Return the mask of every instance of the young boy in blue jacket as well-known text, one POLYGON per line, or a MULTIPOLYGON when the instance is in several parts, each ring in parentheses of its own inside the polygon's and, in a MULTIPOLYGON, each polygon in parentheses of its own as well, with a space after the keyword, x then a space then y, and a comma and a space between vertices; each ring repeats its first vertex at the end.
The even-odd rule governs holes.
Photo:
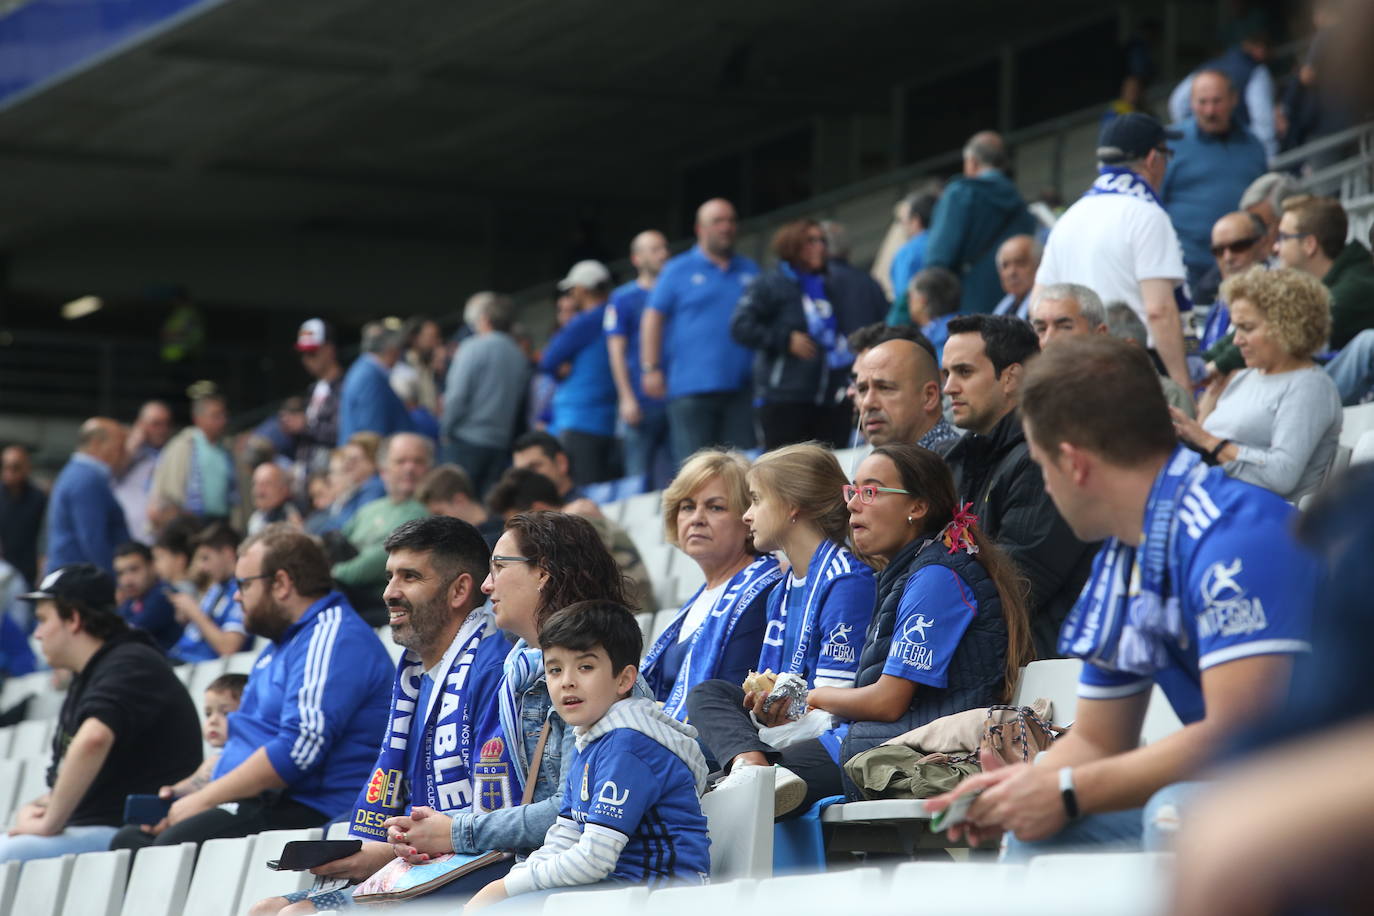
POLYGON ((635 618, 622 606, 603 600, 576 603, 552 616, 539 635, 549 690, 556 712, 574 729, 577 750, 569 765, 559 818, 546 834, 543 846, 472 898, 465 913, 510 897, 600 884, 661 886, 670 883, 703 883, 710 868, 708 829, 698 801, 706 783, 707 769, 693 728, 667 716, 653 700, 631 697, 643 640, 635 618))

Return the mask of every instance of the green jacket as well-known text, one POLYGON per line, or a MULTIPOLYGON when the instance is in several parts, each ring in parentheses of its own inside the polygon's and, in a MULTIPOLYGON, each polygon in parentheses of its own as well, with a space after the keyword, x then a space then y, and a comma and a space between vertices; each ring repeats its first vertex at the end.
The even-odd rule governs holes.
POLYGON ((335 564, 332 569, 333 578, 346 587, 359 588, 375 585, 378 597, 385 586, 387 553, 383 546, 384 541, 398 526, 407 521, 426 517, 428 513, 423 505, 413 500, 396 503, 386 497, 364 504, 344 527, 342 533, 358 552, 353 558, 335 564))

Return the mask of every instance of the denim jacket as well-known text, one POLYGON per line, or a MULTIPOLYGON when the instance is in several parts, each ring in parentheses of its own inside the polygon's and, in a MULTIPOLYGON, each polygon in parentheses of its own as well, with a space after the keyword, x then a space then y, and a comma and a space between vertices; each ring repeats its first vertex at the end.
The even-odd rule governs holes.
MULTIPOLYGON (((461 854, 477 854, 492 850, 510 850, 523 857, 543 844, 545 835, 556 819, 560 809, 566 776, 563 769, 564 762, 572 759, 575 749, 575 734, 553 710, 545 679, 541 677, 517 699, 524 735, 524 760, 532 759, 545 719, 550 722, 550 730, 537 776, 531 803, 484 813, 462 813, 452 815, 451 838, 454 851, 461 854)), ((654 700, 654 696, 643 678, 638 677, 632 695, 654 700)))

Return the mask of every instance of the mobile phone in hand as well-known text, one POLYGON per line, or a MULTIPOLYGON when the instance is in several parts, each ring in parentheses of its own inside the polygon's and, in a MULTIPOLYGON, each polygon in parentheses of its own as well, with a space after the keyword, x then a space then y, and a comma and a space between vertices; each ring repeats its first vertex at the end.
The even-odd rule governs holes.
POLYGON ((973 804, 982 793, 982 788, 964 794, 955 799, 947 808, 933 816, 930 823, 931 832, 943 832, 953 826, 964 823, 973 804))
POLYGON ((143 794, 134 794, 126 797, 126 802, 124 812, 124 820, 126 824, 148 825, 155 825, 167 816, 172 803, 171 799, 163 799, 157 795, 143 794))

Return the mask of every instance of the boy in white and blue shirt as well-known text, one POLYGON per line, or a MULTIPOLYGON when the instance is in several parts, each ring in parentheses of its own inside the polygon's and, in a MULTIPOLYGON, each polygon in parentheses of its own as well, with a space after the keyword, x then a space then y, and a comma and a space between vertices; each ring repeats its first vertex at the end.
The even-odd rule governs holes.
POLYGON ((663 886, 672 883, 704 883, 710 869, 709 841, 699 799, 706 786, 707 769, 693 729, 663 713, 653 700, 631 697, 643 637, 630 611, 611 602, 590 601, 577 603, 552 616, 541 632, 546 678, 556 711, 576 732, 576 752, 568 766, 560 814, 541 847, 503 878, 488 885, 468 903, 465 913, 513 896, 602 884, 663 886))

